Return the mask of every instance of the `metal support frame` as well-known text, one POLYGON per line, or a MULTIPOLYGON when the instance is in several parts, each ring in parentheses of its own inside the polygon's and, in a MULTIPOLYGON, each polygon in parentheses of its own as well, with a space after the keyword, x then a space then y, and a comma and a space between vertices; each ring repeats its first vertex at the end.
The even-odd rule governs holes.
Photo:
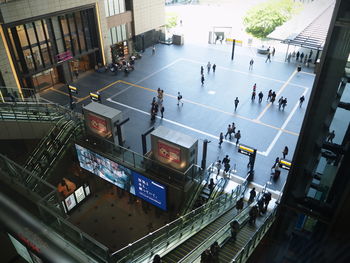
POLYGON ((155 127, 153 126, 144 133, 141 136, 142 142, 142 146, 143 154, 144 156, 147 152, 147 147, 146 136, 152 132, 153 130, 154 132, 155 127))

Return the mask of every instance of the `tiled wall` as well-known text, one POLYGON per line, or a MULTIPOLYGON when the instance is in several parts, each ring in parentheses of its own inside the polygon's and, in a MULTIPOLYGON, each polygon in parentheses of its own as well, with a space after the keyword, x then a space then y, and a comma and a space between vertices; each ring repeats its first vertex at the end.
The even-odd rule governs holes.
POLYGON ((133 2, 134 21, 135 29, 135 35, 137 35, 159 27, 165 25, 165 0, 138 0, 133 2))

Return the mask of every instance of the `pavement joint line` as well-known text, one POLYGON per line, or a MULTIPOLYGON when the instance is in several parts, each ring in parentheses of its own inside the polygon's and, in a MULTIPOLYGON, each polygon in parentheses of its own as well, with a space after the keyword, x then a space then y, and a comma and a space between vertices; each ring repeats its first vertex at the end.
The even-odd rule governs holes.
MULTIPOLYGON (((278 91, 276 95, 276 99, 278 97, 285 88, 294 76, 296 75, 297 71, 295 70, 288 79, 282 86, 278 91)), ((258 121, 263 117, 267 110, 271 107, 272 103, 270 102, 259 115, 256 119, 256 121, 258 121)))
MULTIPOLYGON (((105 90, 113 85, 117 84, 118 83, 122 81, 120 80, 116 80, 118 81, 115 81, 96 91, 97 92, 101 92, 105 90)), ((88 95, 84 97, 77 100, 77 104, 78 103, 90 97, 90 95, 88 95)))
MULTIPOLYGON (((183 124, 171 120, 166 118, 161 118, 160 116, 156 116, 156 118, 160 119, 181 127, 185 128, 204 135, 210 137, 214 139, 219 140, 219 137, 203 131, 199 130, 183 124)), ((128 105, 112 100, 114 99, 108 98, 107 101, 125 107, 143 114, 148 115, 150 116, 151 114, 147 112, 128 105)), ((268 151, 260 152, 262 151, 257 151, 257 153, 264 156, 268 156, 269 152, 268 151)), ((272 128, 279 129, 279 133, 286 132, 287 132, 286 130, 268 125, 267 126, 272 128)), ((226 142, 235 146, 235 143, 227 140, 223 141, 226 142)), ((289 132, 287 133, 293 134, 293 132, 287 131, 289 132)), ((289 123, 290 117, 289 119, 287 118, 289 123)), ((285 121, 285 126, 287 125, 285 121)), ((269 148, 272 145, 270 144, 269 148)), ((295 134, 296 136, 299 134, 295 134)))
MULTIPOLYGON (((69 96, 69 94, 63 91, 55 89, 52 87, 50 87, 49 90, 59 93, 64 95, 69 96)), ((77 100, 80 98, 73 96, 71 97, 77 100)))
MULTIPOLYGON (((239 115, 235 113, 228 112, 214 107, 203 104, 190 100, 187 99, 183 99, 183 101, 192 104, 215 111, 226 114, 227 115, 235 117, 242 119, 271 128, 277 130, 281 130, 281 128, 259 121, 261 120, 252 119, 239 115)), ((155 90, 138 85, 124 81, 119 81, 122 83, 139 88, 147 90, 152 92, 156 92, 156 90, 155 90)), ((282 131, 293 135, 298 136, 299 134, 288 130, 284 130, 282 131)), ((177 96, 165 93, 164 96, 165 96, 177 99, 177 96)), ((112 97, 111 97, 107 99, 109 101, 108 99, 112 99, 112 97)))
MULTIPOLYGON (((175 64, 182 59, 180 58, 179 58, 167 65, 150 74, 134 83, 134 85, 140 83, 149 78, 169 67, 175 64)), ((109 98, 112 99, 117 96, 123 93, 132 87, 131 85, 129 86, 123 90, 122 90, 119 92, 118 92, 109 98)))
MULTIPOLYGON (((284 129, 287 125, 294 114, 299 105, 299 102, 297 102, 292 110, 283 124, 281 128, 281 130, 279 130, 277 134, 271 143, 266 151, 267 155, 269 155, 272 149, 281 135, 282 133, 282 129, 284 129)), ((306 96, 305 95, 307 91, 308 90, 304 90, 302 96, 306 96)))

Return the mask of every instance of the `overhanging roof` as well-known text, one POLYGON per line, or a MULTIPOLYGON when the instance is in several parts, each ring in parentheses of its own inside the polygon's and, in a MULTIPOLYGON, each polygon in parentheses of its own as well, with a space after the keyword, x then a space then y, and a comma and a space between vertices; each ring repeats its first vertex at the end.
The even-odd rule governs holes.
POLYGON ((335 0, 320 0, 307 5, 305 9, 301 13, 274 30, 273 32, 268 35, 268 38, 281 41, 288 44, 305 47, 306 48, 322 50, 325 42, 335 3, 335 0))

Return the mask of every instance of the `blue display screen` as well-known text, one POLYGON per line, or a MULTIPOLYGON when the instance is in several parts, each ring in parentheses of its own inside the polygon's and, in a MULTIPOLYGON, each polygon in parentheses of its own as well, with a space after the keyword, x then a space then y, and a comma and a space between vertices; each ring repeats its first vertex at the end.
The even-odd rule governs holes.
POLYGON ((79 162, 81 167, 122 189, 123 189, 164 210, 166 210, 166 187, 144 176, 102 156, 79 145, 75 144, 76 149, 79 162))
POLYGON ((133 172, 134 179, 134 183, 136 195, 137 196, 154 205, 164 210, 166 210, 166 190, 164 186, 154 181, 135 172, 133 172))

